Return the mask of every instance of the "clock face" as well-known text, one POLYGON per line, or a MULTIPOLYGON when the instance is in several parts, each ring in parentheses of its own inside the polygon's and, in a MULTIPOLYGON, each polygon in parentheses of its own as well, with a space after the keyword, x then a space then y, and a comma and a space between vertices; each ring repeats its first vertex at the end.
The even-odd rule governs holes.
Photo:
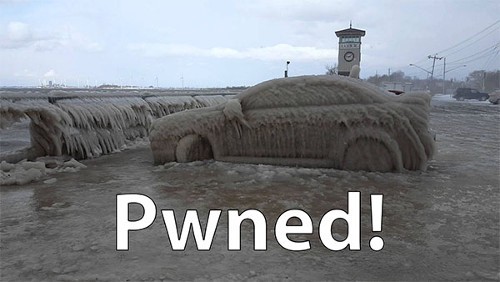
POLYGON ((346 52, 344 55, 344 59, 348 62, 351 62, 354 58, 354 53, 350 52, 346 52))

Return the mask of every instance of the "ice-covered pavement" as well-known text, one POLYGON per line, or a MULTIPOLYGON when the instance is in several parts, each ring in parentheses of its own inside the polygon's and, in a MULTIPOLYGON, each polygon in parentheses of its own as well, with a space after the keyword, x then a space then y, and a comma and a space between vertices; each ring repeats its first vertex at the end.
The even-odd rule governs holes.
MULTIPOLYGON (((61 173, 49 176, 58 180, 54 183, 37 182, 21 186, 5 186, 0 188, 1 219, 0 232, 1 280, 9 281, 72 280, 150 281, 167 280, 256 280, 260 281, 281 280, 309 281, 316 280, 500 280, 500 215, 498 209, 500 205, 500 107, 484 103, 459 102, 434 99, 430 125, 437 134, 437 153, 427 172, 385 173, 350 172, 324 169, 311 169, 204 162, 153 166, 149 148, 145 147, 83 161, 87 167, 76 173, 61 173), (159 209, 174 209, 178 218, 188 209, 196 209, 205 224, 208 210, 213 209, 259 209, 267 218, 267 251, 253 251, 252 224, 243 223, 241 251, 227 251, 227 213, 222 214, 211 251, 197 251, 190 235, 187 250, 172 252, 159 209), (332 209, 346 209, 348 191, 361 191, 362 203, 361 251, 331 251, 323 247, 318 237, 317 226, 322 215, 332 209), (157 205, 158 215, 152 226, 145 230, 130 233, 130 251, 116 251, 116 197, 117 193, 142 193, 152 198, 157 205), (298 252, 288 251, 279 246, 273 234, 274 225, 278 216, 287 209, 302 209, 312 217, 315 229, 312 235, 291 235, 292 239, 311 240, 311 250, 298 252), (381 252, 373 252, 367 244, 373 234, 370 218, 370 193, 384 193, 383 228, 381 235, 386 244, 381 252)), ((344 236, 346 225, 336 221, 332 228, 336 236, 344 236)), ((140 218, 141 208, 133 209, 131 219, 140 218)))

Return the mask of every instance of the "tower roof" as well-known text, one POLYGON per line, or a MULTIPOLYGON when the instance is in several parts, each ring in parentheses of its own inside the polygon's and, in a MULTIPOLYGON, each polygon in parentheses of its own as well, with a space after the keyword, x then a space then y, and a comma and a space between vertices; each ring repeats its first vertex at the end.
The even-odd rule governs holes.
POLYGON ((335 32, 335 33, 337 37, 349 35, 360 36, 365 36, 365 33, 367 33, 363 30, 357 29, 350 27, 350 28, 338 31, 335 32))

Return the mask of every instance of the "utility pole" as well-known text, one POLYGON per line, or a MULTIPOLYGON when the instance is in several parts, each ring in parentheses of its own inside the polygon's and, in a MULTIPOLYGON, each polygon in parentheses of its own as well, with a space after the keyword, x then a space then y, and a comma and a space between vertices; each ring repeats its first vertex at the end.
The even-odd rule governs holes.
POLYGON ((429 59, 433 59, 433 62, 431 74, 431 80, 433 80, 433 76, 435 65, 435 63, 436 59, 440 60, 444 58, 442 57, 437 57, 437 54, 436 54, 433 56, 429 55, 428 57, 429 59))
POLYGON ((486 76, 486 72, 487 71, 483 70, 483 75, 482 86, 482 90, 484 93, 485 89, 485 84, 486 76))
POLYGON ((498 88, 500 88, 500 72, 498 69, 496 73, 497 74, 497 78, 498 88))
POLYGON ((444 58, 442 57, 437 57, 437 53, 433 56, 429 55, 428 57, 429 59, 433 59, 433 62, 431 74, 430 87, 430 91, 433 91, 434 89, 435 83, 433 79, 433 76, 435 67, 435 63, 436 59, 440 60, 444 58))
POLYGON ((443 57, 444 61, 443 70, 443 95, 447 94, 445 92, 445 87, 446 79, 445 81, 446 65, 446 57, 443 57))

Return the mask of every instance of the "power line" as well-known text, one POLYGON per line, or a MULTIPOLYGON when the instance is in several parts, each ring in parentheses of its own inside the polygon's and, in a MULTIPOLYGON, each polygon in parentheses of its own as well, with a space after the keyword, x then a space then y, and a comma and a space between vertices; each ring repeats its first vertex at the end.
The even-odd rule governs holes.
MULTIPOLYGON (((458 43, 440 51, 435 54, 438 54, 443 55, 447 57, 458 52, 459 52, 476 43, 487 36, 496 31, 500 28, 500 21, 500 20, 497 20, 497 21, 478 32, 474 34, 468 38, 458 43), (479 36, 487 31, 487 33, 486 34, 482 36, 478 39, 473 41, 464 47, 451 53, 447 54, 441 54, 443 53, 452 50, 457 47, 468 42, 468 41, 472 40, 476 37, 479 36), (499 26, 495 27, 497 25, 499 25, 499 26)), ((416 62, 415 64, 420 64, 424 62, 429 58, 427 57, 416 62)))
POLYGON ((500 26, 495 29, 492 30, 484 35, 478 39, 470 43, 462 48, 455 51, 451 53, 444 55, 449 56, 455 54, 467 48, 476 43, 482 39, 488 36, 492 33, 496 31, 500 28, 500 26))
POLYGON ((500 51, 500 50, 498 50, 493 54, 492 55, 490 59, 486 61, 484 68, 484 69, 488 69, 492 63, 496 61, 496 57, 499 55, 500 51))
MULTIPOLYGON (((492 27, 500 23, 500 20, 497 20, 496 22, 485 28, 477 33, 466 39, 450 47, 445 49, 438 52, 436 53, 443 53, 452 49, 468 41, 473 39, 475 37, 479 35, 492 27)), ((499 29, 498 28, 498 26, 497 28, 492 31, 499 29)))
POLYGON ((496 44, 473 54, 469 56, 450 62, 449 64, 459 63, 462 64, 472 62, 481 59, 497 52, 500 46, 500 42, 497 42, 496 44))
MULTIPOLYGON (((466 57, 450 62, 448 66, 454 65, 457 66, 451 70, 453 70, 461 67, 466 66, 465 64, 476 62, 480 60, 486 59, 484 63, 484 69, 487 69, 492 63, 496 62, 495 59, 500 52, 500 42, 499 42, 487 48, 466 57)), ((439 71, 443 68, 438 68, 439 71)), ((439 75, 436 77, 440 77, 439 75)))

